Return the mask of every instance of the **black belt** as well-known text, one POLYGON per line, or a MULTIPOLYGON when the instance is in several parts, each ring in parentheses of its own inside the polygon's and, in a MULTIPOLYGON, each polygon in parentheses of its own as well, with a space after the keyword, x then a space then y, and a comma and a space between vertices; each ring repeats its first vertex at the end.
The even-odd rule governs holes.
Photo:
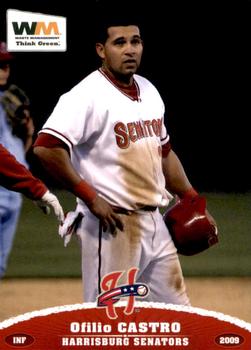
MULTIPOLYGON (((119 214, 127 214, 128 212, 132 212, 135 210, 128 210, 120 207, 112 206, 112 207, 114 211, 115 212, 119 214)), ((144 206, 140 208, 134 211, 140 210, 145 211, 150 211, 152 212, 156 210, 157 208, 157 206, 144 206)))
POLYGON ((139 210, 148 211, 154 211, 158 208, 155 206, 145 206, 141 208, 139 208, 139 210))

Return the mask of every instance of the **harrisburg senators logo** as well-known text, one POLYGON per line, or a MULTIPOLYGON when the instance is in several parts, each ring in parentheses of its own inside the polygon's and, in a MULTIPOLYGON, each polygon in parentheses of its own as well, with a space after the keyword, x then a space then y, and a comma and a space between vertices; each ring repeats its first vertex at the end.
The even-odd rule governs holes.
POLYGON ((136 275, 139 269, 135 268, 132 268, 128 271, 127 276, 128 284, 118 286, 118 280, 124 273, 123 271, 119 271, 108 274, 102 279, 101 283, 101 287, 104 292, 98 296, 97 303, 97 307, 106 307, 106 312, 107 316, 111 319, 116 319, 118 316, 114 304, 119 301, 121 297, 128 297, 128 301, 127 305, 124 310, 124 314, 129 315, 133 312, 134 308, 134 301, 135 297, 144 297, 148 294, 149 290, 146 284, 139 283, 141 284, 135 283, 136 275))

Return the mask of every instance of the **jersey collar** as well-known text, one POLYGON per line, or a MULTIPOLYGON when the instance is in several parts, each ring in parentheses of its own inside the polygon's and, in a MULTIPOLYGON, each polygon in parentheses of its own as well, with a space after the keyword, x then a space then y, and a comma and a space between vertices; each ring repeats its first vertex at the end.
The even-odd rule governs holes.
POLYGON ((136 101, 140 102, 140 92, 139 87, 134 78, 132 85, 129 87, 125 87, 120 84, 113 78, 109 72, 102 67, 100 69, 99 67, 99 72, 114 86, 122 93, 129 98, 134 101, 136 101))

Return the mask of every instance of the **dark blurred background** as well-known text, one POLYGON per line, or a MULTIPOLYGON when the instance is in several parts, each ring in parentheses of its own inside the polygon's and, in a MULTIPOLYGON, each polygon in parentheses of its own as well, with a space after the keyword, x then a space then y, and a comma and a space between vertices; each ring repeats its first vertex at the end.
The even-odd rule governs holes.
MULTIPOLYGON (((162 1, 123 1, 117 0, 114 6, 121 11, 127 10, 140 11, 142 22, 142 33, 145 45, 140 73, 151 80, 159 90, 166 105, 166 123, 174 149, 179 156, 194 186, 201 191, 246 192, 251 190, 250 164, 250 129, 248 125, 251 110, 250 105, 250 49, 251 1, 162 1)), ((101 1, 105 4, 108 0, 96 0, 75 1, 65 4, 55 1, 10 1, 0 5, 0 40, 6 40, 6 9, 15 9, 67 17, 67 52, 45 53, 15 53, 16 59, 12 71, 12 80, 26 91, 31 100, 37 132, 51 112, 61 94, 68 90, 99 65, 95 52, 93 30, 97 7, 101 1)), ((33 161, 33 167, 36 172, 36 165, 33 161)))

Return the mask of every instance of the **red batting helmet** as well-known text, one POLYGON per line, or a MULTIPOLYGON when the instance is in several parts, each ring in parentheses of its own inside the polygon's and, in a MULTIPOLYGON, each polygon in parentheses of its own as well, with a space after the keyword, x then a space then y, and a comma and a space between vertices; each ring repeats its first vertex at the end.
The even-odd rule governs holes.
POLYGON ((168 228, 178 252, 183 255, 193 255, 201 252, 218 242, 217 227, 210 221, 206 211, 206 199, 200 195, 193 198, 186 198, 182 199, 164 213, 163 218, 168 228))

